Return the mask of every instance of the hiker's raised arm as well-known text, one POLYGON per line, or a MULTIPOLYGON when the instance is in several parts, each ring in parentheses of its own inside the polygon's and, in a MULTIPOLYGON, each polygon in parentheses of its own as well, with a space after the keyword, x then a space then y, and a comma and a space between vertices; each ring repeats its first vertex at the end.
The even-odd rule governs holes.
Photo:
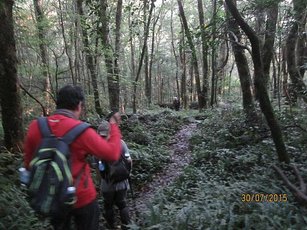
POLYGON ((119 159, 121 151, 121 145, 120 141, 121 137, 121 133, 119 127, 114 123, 110 125, 110 137, 107 141, 100 136, 92 129, 90 129, 86 130, 87 135, 84 135, 85 139, 83 138, 82 137, 83 144, 87 147, 87 151, 98 158, 107 161, 115 161, 119 159))

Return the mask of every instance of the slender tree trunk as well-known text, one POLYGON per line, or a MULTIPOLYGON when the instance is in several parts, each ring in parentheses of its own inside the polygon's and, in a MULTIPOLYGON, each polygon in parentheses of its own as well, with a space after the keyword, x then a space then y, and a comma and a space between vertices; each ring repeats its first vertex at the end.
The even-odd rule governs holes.
POLYGON ((133 83, 133 113, 136 113, 136 106, 137 100, 136 102, 137 92, 137 83, 140 77, 140 75, 142 67, 145 54, 147 45, 147 43, 149 32, 150 21, 151 21, 154 4, 155 0, 151 0, 151 4, 149 12, 149 15, 147 19, 147 23, 145 32, 144 36, 143 45, 140 57, 138 68, 136 75, 136 77, 133 83))
POLYGON ((48 115, 50 113, 51 101, 51 96, 50 98, 51 92, 51 87, 49 71, 49 60, 46 43, 46 33, 44 23, 45 25, 45 17, 42 10, 42 1, 40 0, 33 0, 35 12, 37 30, 39 41, 40 54, 42 63, 41 65, 44 78, 44 86, 45 96, 46 110, 47 114, 44 114, 44 116, 48 115))
POLYGON ((83 42, 86 56, 86 63, 90 73, 93 90, 94 92, 94 96, 95 108, 98 115, 101 116, 103 115, 102 109, 100 103, 98 87, 97 80, 97 74, 95 68, 95 60, 94 56, 91 52, 91 50, 87 32, 86 28, 82 24, 83 20, 85 20, 82 4, 83 0, 77 0, 77 7, 78 13, 80 16, 81 22, 81 26, 83 42))
POLYGON ((114 109, 118 109, 119 107, 120 87, 119 85, 120 81, 120 70, 119 65, 120 47, 121 47, 120 42, 121 32, 120 34, 121 29, 122 11, 123 0, 118 0, 117 3, 116 14, 116 18, 115 37, 115 45, 114 64, 114 73, 116 81, 114 88, 115 87, 116 87, 115 92, 112 92, 112 100, 109 100, 112 101, 112 105, 111 102, 110 105, 111 110, 113 110, 112 107, 113 105, 114 109))
POLYGON ((105 63, 107 71, 108 90, 109 96, 109 106, 111 110, 115 110, 119 108, 119 76, 114 74, 113 58, 114 56, 111 44, 109 38, 109 21, 107 13, 107 0, 100 0, 100 22, 102 23, 101 28, 102 43, 105 60, 105 63))
POLYGON ((152 104, 152 70, 154 58, 155 40, 155 28, 154 26, 152 34, 151 47, 150 53, 149 57, 150 57, 149 65, 149 69, 148 78, 146 84, 146 89, 147 95, 146 95, 149 106, 152 104))
POLYGON ((300 72, 299 60, 297 47, 299 34, 300 30, 300 27, 304 28, 306 23, 306 17, 307 5, 306 1, 302 0, 293 0, 294 15, 294 19, 292 22, 292 26, 289 33, 287 40, 287 66, 291 81, 291 85, 290 90, 289 88, 292 103, 296 103, 298 95, 306 102, 307 102, 306 86, 303 80, 303 77, 300 72))
POLYGON ((261 109, 266 119, 271 131, 272 136, 278 155, 279 161, 289 163, 290 159, 288 154, 284 143, 282 134, 279 123, 275 116, 273 109, 270 102, 266 87, 264 81, 265 81, 264 76, 260 44, 259 40, 255 33, 251 28, 244 20, 241 16, 237 9, 232 0, 225 0, 226 3, 229 10, 243 31, 245 32, 251 43, 252 49, 252 56, 254 67, 255 82, 255 86, 257 90, 260 106, 261 109))
POLYGON ((136 76, 136 72, 135 59, 135 53, 134 38, 133 29, 131 19, 131 12, 130 12, 128 17, 129 29, 129 39, 130 53, 130 57, 131 73, 131 81, 133 81, 133 77, 136 76))
MULTIPOLYGON (((218 77, 216 75, 216 66, 217 68, 216 59, 216 44, 212 44, 211 59, 211 71, 212 69, 211 78, 211 97, 210 106, 213 107, 216 102, 216 79, 214 78, 218 77)), ((216 0, 213 0, 213 7, 212 26, 212 41, 216 41, 216 3, 217 5, 216 0)))
MULTIPOLYGON (((176 94, 175 94, 177 97, 180 103, 181 100, 182 102, 180 90, 179 75, 179 71, 178 56, 176 53, 174 43, 172 38, 172 50, 174 54, 176 65, 175 81, 176 87, 176 94)), ((172 35, 173 37, 173 34, 172 35)))
POLYGON ((12 14, 13 2, 12 0, 3 0, 0 5, 0 78, 0 100, 2 119, 2 124, 4 132, 4 138, 5 146, 8 150, 21 152, 22 148, 23 134, 22 109, 20 95, 20 91, 17 74, 17 63, 15 43, 13 18, 12 14))
POLYGON ((200 77, 197 58, 196 51, 193 41, 192 35, 188 27, 188 24, 185 15, 183 7, 182 2, 181 0, 177 0, 178 5, 179 9, 179 13, 182 21, 186 37, 187 37, 188 43, 192 53, 192 63, 195 73, 196 88, 197 92, 199 107, 200 112, 204 107, 204 100, 203 96, 201 92, 200 77))
MULTIPOLYGON (((242 92, 243 108, 248 119, 255 113, 255 110, 251 88, 252 88, 251 77, 248 62, 244 52, 244 48, 241 44, 241 39, 242 35, 241 35, 239 27, 235 19, 229 15, 228 10, 227 11, 228 21, 228 25, 230 33, 229 35, 231 42, 232 47, 239 76, 242 92)), ((236 4, 236 1, 234 1, 234 4, 236 4)))
MULTIPOLYGON (((145 44, 144 42, 145 48, 144 59, 143 70, 144 68, 145 91, 145 95, 147 103, 147 106, 149 106, 149 97, 150 97, 149 93, 150 89, 149 80, 149 56, 148 45, 147 43, 145 44)), ((148 7, 147 0, 143 0, 143 30, 146 31, 147 21, 147 19, 146 21, 148 7)), ((154 33, 154 24, 153 26, 153 35, 154 33)))
POLYGON ((262 55, 263 53, 263 64, 265 79, 265 84, 268 88, 268 85, 270 77, 270 68, 274 52, 274 47, 276 30, 276 26, 278 15, 278 2, 274 1, 273 1, 271 6, 268 8, 265 35, 263 50, 262 55))
MULTIPOLYGON (((156 35, 155 37, 156 26, 160 16, 161 10, 160 10, 153 24, 152 32, 151 47, 149 55, 150 60, 149 61, 148 73, 148 77, 149 78, 145 79, 145 94, 149 105, 153 104, 152 103, 152 70, 154 55, 155 45, 155 41, 156 35)), ((146 74, 145 75, 146 77, 146 74)))
POLYGON ((206 34, 205 29, 204 13, 203 8, 203 2, 202 0, 198 0, 198 6, 199 20, 201 31, 201 37, 202 57, 202 66, 203 74, 202 89, 201 94, 204 101, 203 102, 204 108, 207 108, 208 106, 208 98, 209 88, 208 69, 208 57, 207 59, 208 53, 208 46, 206 34))
POLYGON ((63 40, 64 44, 64 50, 66 55, 68 59, 69 69, 71 76, 71 77, 73 84, 76 84, 76 79, 74 74, 73 63, 70 52, 69 51, 71 45, 69 45, 67 37, 66 37, 64 24, 63 15, 62 5, 61 0, 58 0, 59 8, 58 14, 59 16, 59 23, 62 33, 63 40))
MULTIPOLYGON (((182 39, 180 40, 179 53, 180 57, 181 75, 181 97, 183 102, 183 106, 186 110, 187 108, 188 98, 187 93, 187 89, 186 74, 187 70, 186 69, 186 53, 184 49, 183 49, 185 41, 184 40, 184 33, 182 33, 182 39)), ((184 28, 182 28, 182 31, 184 31, 184 28)))

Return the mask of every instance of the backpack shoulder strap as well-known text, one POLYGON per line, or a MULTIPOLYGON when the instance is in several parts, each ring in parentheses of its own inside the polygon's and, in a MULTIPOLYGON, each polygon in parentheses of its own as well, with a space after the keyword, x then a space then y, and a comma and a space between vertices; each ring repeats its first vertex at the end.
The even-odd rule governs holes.
POLYGON ((82 133, 88 128, 90 127, 90 124, 86 123, 87 122, 83 122, 74 127, 65 134, 62 138, 65 143, 70 144, 82 133))
POLYGON ((51 130, 48 123, 47 117, 40 117, 36 120, 38 121, 39 128, 43 137, 47 137, 51 135, 51 133, 52 135, 51 130))

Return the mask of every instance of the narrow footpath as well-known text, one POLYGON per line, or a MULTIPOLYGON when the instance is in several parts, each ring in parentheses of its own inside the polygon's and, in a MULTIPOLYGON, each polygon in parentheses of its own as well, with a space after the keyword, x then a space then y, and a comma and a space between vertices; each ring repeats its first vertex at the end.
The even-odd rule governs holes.
POLYGON ((171 151, 170 162, 167 168, 161 172, 155 175, 152 181, 148 184, 138 193, 134 199, 129 201, 129 207, 131 214, 132 219, 138 222, 140 212, 143 213, 148 209, 147 205, 150 203, 154 196, 156 194, 163 188, 170 184, 181 174, 183 169, 190 163, 191 157, 191 153, 189 149, 189 140, 196 128, 197 123, 190 123, 190 124, 183 126, 174 136, 170 141, 169 146, 171 151))

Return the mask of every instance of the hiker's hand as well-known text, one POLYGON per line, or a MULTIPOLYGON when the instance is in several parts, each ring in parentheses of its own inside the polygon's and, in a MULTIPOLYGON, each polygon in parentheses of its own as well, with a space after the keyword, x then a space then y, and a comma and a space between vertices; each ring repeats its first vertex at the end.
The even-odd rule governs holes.
POLYGON ((120 112, 118 112, 114 113, 111 117, 109 121, 110 123, 111 124, 118 124, 119 125, 121 121, 121 117, 119 113, 120 112))

